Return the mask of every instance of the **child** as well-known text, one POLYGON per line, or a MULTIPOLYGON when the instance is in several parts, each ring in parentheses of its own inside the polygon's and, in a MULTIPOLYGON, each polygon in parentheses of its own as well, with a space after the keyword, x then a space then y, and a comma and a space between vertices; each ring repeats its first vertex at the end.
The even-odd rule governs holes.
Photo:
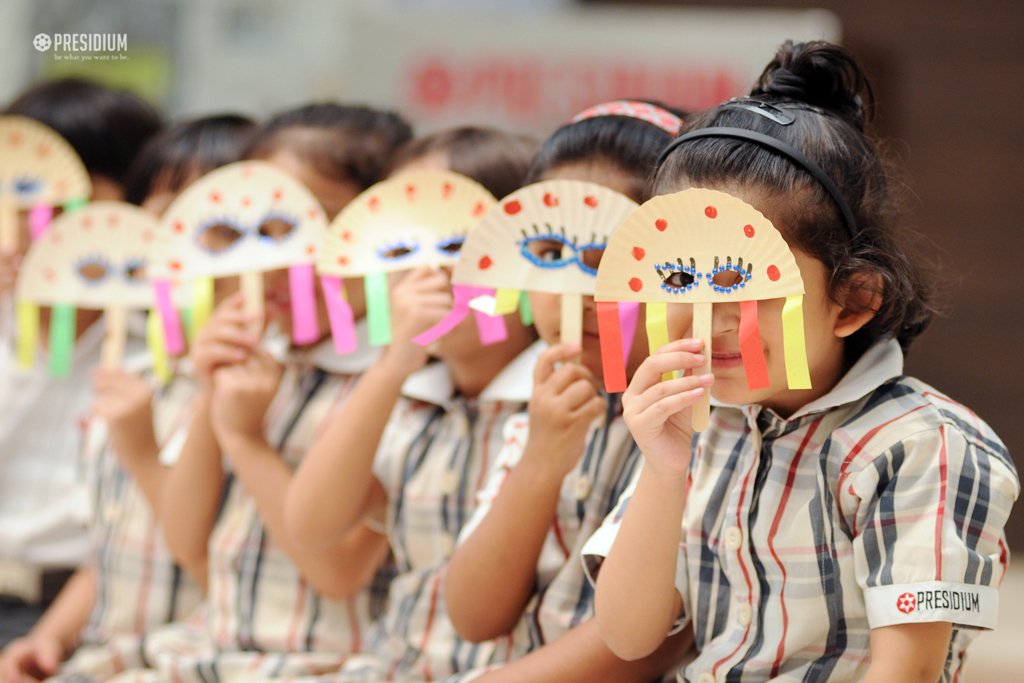
MULTIPOLYGON (((144 643, 147 660, 157 671, 125 673, 125 679, 170 677, 189 681, 216 673, 223 679, 258 676, 271 677, 322 672, 336 667, 342 655, 359 648, 367 601, 332 570, 349 551, 343 543, 316 555, 302 551, 282 530, 283 493, 297 463, 325 417, 344 401, 367 356, 336 357, 330 341, 321 339, 305 348, 289 347, 283 354, 283 364, 259 345, 258 324, 243 313, 240 295, 226 298, 198 336, 191 353, 199 388, 194 415, 179 461, 173 467, 161 497, 161 522, 174 557, 209 586, 205 615, 191 624, 176 624, 154 632, 144 643)), ((279 115, 257 130, 248 153, 294 172, 330 211, 336 211, 384 171, 396 147, 409 137, 409 127, 397 115, 356 107, 319 103, 279 115)), ((267 311, 271 326, 291 336, 291 320, 286 302, 288 278, 274 273, 265 279, 267 311)), ((387 547, 377 534, 368 531, 352 535, 352 545, 377 558, 387 547)))
MULTIPOLYGON (((668 642, 657 655, 638 662, 624 662, 613 656, 599 638, 593 618, 593 595, 578 557, 583 544, 610 511, 639 463, 639 455, 621 417, 620 396, 600 393, 601 361, 593 296, 584 296, 582 348, 560 343, 560 295, 530 291, 530 304, 539 335, 550 346, 537 361, 528 415, 515 415, 505 424, 505 444, 448 568, 444 589, 449 611, 459 634, 475 642, 510 633, 515 659, 536 652, 478 680, 583 681, 650 680, 668 669, 682 652, 683 636, 668 642)), ((529 180, 572 179, 600 183, 642 202, 646 196, 648 177, 656 159, 682 125, 682 119, 658 104, 630 101, 597 106, 560 128, 545 142, 531 166, 529 180)), ((646 355, 647 337, 639 325, 626 370, 631 373, 646 355)))
MULTIPOLYGON (((448 314, 452 298, 445 272, 423 269, 410 272, 392 288, 393 342, 360 380, 345 409, 330 422, 304 460, 287 494, 286 525, 297 541, 315 549, 337 541, 355 527, 370 525, 387 530, 396 572, 389 588, 387 609, 374 625, 365 656, 350 658, 337 679, 434 680, 504 655, 494 643, 472 645, 457 638, 444 610, 442 584, 445 564, 463 525, 472 512, 474 496, 500 448, 502 421, 522 407, 529 395, 528 374, 533 362, 532 333, 517 320, 507 319, 509 335, 505 341, 483 348, 471 316, 434 344, 432 354, 441 361, 428 364, 429 354, 411 341, 448 314)), ((467 132, 450 134, 453 141, 480 137, 472 146, 488 162, 478 165, 477 180, 510 175, 481 172, 488 166, 500 163, 524 176, 532 149, 495 132, 480 134, 467 132), (506 156, 488 154, 489 149, 507 150, 506 156)), ((397 171, 438 167, 441 158, 454 170, 467 173, 471 154, 461 153, 454 144, 425 157, 408 158, 397 171)))
POLYGON ((625 419, 645 458, 641 475, 615 515, 583 551, 597 577, 597 614, 603 638, 617 655, 632 660, 655 650, 674 624, 692 623, 700 655, 677 674, 681 681, 951 681, 959 675, 966 646, 979 629, 995 626, 997 588, 1008 564, 1003 527, 1019 488, 1016 472, 1000 440, 974 413, 903 372, 903 353, 932 317, 927 288, 894 233, 889 190, 875 144, 863 131, 871 104, 869 83, 850 53, 829 43, 783 44, 749 98, 725 103, 698 117, 663 157, 655 180, 658 194, 690 187, 722 189, 755 206, 778 228, 794 253, 804 282, 804 323, 812 390, 786 389, 778 300, 762 302, 760 324, 771 387, 749 391, 738 351, 739 304, 714 304, 711 348, 684 338, 664 346, 639 367, 623 397, 625 419), (713 409, 709 427, 692 440, 689 408, 708 387, 723 405, 713 409), (710 353, 712 373, 660 383, 662 372, 699 367, 710 353), (751 141, 748 130, 768 137, 751 141))
MULTIPOLYGON (((102 312, 79 309, 76 321, 77 336, 71 373, 67 378, 55 379, 42 366, 27 370, 16 369, 10 321, 0 320, 0 466, 0 647, 28 631, 55 597, 74 569, 84 561, 87 553, 88 495, 75 459, 90 398, 88 370, 99 359, 102 325, 96 324, 102 312)), ((3 112, 40 120, 68 140, 88 170, 93 188, 91 200, 120 199, 127 170, 142 144, 160 129, 159 117, 152 108, 133 94, 70 78, 41 84, 24 92, 3 112)), ((20 260, 28 244, 28 221, 23 221, 20 248, 0 255, 0 302, 9 297, 16 281, 20 260)), ((44 339, 48 329, 48 308, 41 309, 41 333, 44 339)), ((10 308, 0 304, 0 313, 10 308)))
MULTIPOLYGON (((116 636, 143 632, 189 612, 198 603, 199 591, 169 558, 151 511, 157 508, 163 468, 158 460, 159 447, 185 416, 193 392, 191 380, 180 375, 154 395, 149 382, 139 374, 119 369, 99 368, 94 371, 94 414, 103 420, 90 420, 82 460, 92 499, 91 555, 27 637, 15 641, 5 650, 0 667, 0 680, 16 680, 19 673, 54 674, 60 661, 82 643, 73 660, 63 667, 62 673, 97 676, 112 669, 104 661, 115 655, 116 649, 103 647, 116 636)), ((185 122, 161 132, 145 145, 127 178, 126 197, 159 215, 172 198, 200 174, 238 158, 252 122, 237 116, 219 116, 185 122)), ((130 365, 142 358, 125 361, 130 365)))

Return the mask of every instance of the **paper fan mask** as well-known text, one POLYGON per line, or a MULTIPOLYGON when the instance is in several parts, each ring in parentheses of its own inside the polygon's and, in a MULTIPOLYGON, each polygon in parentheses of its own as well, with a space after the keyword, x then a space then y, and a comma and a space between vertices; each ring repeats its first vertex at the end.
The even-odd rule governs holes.
MULTIPOLYGON (((212 278, 240 275, 247 310, 261 315, 263 308, 262 272, 289 268, 294 340, 301 345, 319 338, 316 310, 314 263, 326 233, 326 216, 316 197, 296 179, 267 162, 245 161, 226 165, 207 174, 188 187, 167 209, 161 223, 174 240, 164 259, 153 265, 158 307, 164 324, 168 351, 177 354, 184 346, 180 325, 170 300, 172 284, 193 283, 193 309, 208 312, 212 306, 212 278)), ((198 328, 202 321, 193 320, 193 327, 198 328)))
POLYGON ((86 202, 91 193, 91 183, 86 169, 70 144, 50 128, 30 118, 11 115, 0 116, 0 246, 11 247, 17 245, 17 210, 24 209, 30 210, 29 221, 33 240, 46 231, 56 205, 64 205, 68 208, 76 208, 86 202))
POLYGON ((513 312, 524 298, 520 294, 529 290, 562 294, 562 342, 579 343, 581 338, 582 296, 595 293, 596 265, 613 229, 638 206, 624 195, 594 183, 572 180, 552 180, 531 184, 513 192, 487 213, 464 245, 452 279, 457 285, 497 288, 496 296, 476 298, 472 306, 498 316, 513 312))
MULTIPOLYGON (((596 296, 607 390, 623 391, 626 384, 624 365, 613 360, 620 357, 621 333, 618 327, 617 302, 645 302, 651 353, 667 342, 666 303, 693 303, 693 332, 710 350, 712 305, 716 303, 740 303, 740 349, 750 389, 764 388, 770 384, 758 326, 757 300, 784 298, 783 322, 785 361, 789 388, 810 388, 803 328, 803 282, 792 253, 778 230, 756 209, 730 194, 706 189, 693 189, 653 198, 641 206, 614 231, 598 272, 596 296)), ((701 430, 707 423, 708 401, 707 396, 694 410, 694 427, 701 430)), ((710 353, 705 354, 709 361, 693 374, 710 373, 710 353)))
POLYGON ((16 288, 19 364, 29 367, 33 364, 39 336, 39 305, 52 307, 49 342, 50 370, 57 375, 67 374, 75 338, 75 308, 107 310, 106 326, 109 343, 104 346, 104 362, 117 365, 123 349, 124 311, 132 309, 150 309, 153 299, 147 272, 149 266, 167 245, 161 238, 160 225, 150 214, 135 206, 120 202, 95 202, 73 213, 64 213, 54 220, 47 233, 31 245, 20 270, 16 288))
MULTIPOLYGON (((466 237, 495 201, 488 190, 470 178, 449 171, 415 171, 401 174, 376 184, 357 196, 332 222, 317 264, 331 319, 332 331, 337 349, 341 354, 355 349, 355 342, 352 312, 342 294, 341 278, 364 278, 370 343, 374 345, 388 344, 391 338, 387 273, 425 266, 455 265, 466 237)), ((504 328, 501 322, 481 321, 483 337, 503 338, 504 328)))

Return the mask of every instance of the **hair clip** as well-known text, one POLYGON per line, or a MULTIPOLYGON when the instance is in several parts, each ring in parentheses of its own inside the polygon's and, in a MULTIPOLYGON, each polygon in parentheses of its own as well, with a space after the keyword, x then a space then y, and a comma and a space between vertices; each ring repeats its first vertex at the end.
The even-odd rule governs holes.
POLYGON ((736 98, 726 102, 721 106, 724 108, 738 108, 753 112, 780 125, 787 126, 795 122, 795 116, 791 113, 784 110, 774 105, 752 98, 736 98))

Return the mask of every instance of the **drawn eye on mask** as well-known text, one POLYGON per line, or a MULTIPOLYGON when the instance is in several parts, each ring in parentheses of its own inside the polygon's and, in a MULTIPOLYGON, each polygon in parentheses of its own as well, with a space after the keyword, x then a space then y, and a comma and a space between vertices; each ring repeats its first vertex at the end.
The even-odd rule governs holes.
MULTIPOLYGON (((618 307, 624 302, 645 304, 647 330, 651 354, 668 341, 667 304, 692 303, 692 335, 703 340, 706 349, 711 348, 711 306, 726 303, 739 304, 739 343, 750 390, 769 387, 767 367, 758 325, 758 300, 785 299, 782 320, 788 388, 794 389, 810 388, 803 328, 803 282, 791 250, 777 229, 755 208, 726 193, 704 189, 692 189, 653 198, 638 208, 614 231, 598 272, 595 296, 607 391, 625 390, 625 369, 619 351, 623 335, 618 326, 618 307)), ((707 424, 709 407, 706 394, 693 410, 693 429, 702 430, 707 424)), ((694 370, 694 375, 711 372, 710 362, 694 370)))
POLYGON ((110 274, 112 269, 108 260, 104 257, 100 255, 92 255, 83 258, 79 261, 75 268, 81 280, 88 286, 95 286, 101 284, 110 274))

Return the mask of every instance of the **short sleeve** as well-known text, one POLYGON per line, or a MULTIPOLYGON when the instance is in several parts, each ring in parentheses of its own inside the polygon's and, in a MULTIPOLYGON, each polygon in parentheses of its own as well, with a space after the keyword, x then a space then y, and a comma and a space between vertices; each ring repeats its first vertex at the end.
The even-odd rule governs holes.
MULTIPOLYGON (((613 510, 586 542, 581 552, 581 558, 586 576, 592 586, 596 589, 597 576, 604 561, 610 552, 626 510, 633 495, 643 466, 642 462, 635 470, 631 480, 619 498, 613 510)), ((681 597, 682 611, 673 624, 668 635, 674 635, 683 629, 690 621, 690 611, 687 603, 688 579, 685 554, 681 545, 677 554, 674 586, 681 597)))
POLYGON ((389 501, 397 500, 402 484, 402 469, 405 456, 411 441, 422 426, 422 419, 418 414, 427 415, 426 405, 402 396, 394 407, 379 441, 372 467, 372 473, 384 489, 389 501))
POLYGON ((970 438, 947 423, 901 440, 855 475, 844 495, 853 495, 858 501, 852 529, 857 581, 864 594, 870 628, 907 623, 947 621, 961 627, 990 629, 996 625, 998 610, 998 587, 1007 569, 1008 555, 1003 529, 1020 488, 1017 475, 1002 444, 980 436, 970 438))
POLYGON ((508 417, 503 426, 503 444, 484 485, 476 494, 476 505, 472 515, 460 532, 457 543, 461 545, 473 532, 487 515, 512 469, 520 462, 528 439, 529 426, 527 413, 518 413, 508 417))

